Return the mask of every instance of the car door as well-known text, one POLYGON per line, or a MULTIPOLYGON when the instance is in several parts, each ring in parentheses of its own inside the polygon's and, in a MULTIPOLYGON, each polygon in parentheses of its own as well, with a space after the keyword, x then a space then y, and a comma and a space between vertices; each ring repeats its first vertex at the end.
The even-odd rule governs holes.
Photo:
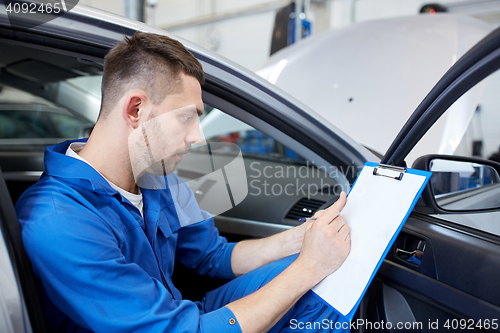
MULTIPOLYGON (((435 332, 464 330, 471 331, 499 331, 500 305, 500 239, 496 224, 500 223, 498 205, 484 209, 453 211, 437 208, 435 199, 430 195, 423 195, 420 199, 390 251, 374 280, 365 299, 363 311, 366 310, 365 324, 369 322, 373 325, 362 326, 360 331, 391 332, 400 328, 406 331, 435 332), (419 261, 408 260, 416 250, 424 252, 419 261)), ((427 131, 461 96, 472 89, 482 89, 483 79, 496 80, 500 66, 500 30, 497 29, 473 48, 448 71, 421 103, 399 134, 383 158, 381 163, 394 165, 405 166, 404 158, 427 131)), ((413 166, 418 168, 426 166, 424 162, 416 160, 413 166)), ((448 157, 452 159, 461 159, 461 157, 448 157)))
MULTIPOLYGON (((409 219, 402 233, 378 274, 359 317, 375 320, 396 320, 403 321, 407 318, 422 322, 426 328, 438 318, 440 326, 444 321, 464 318, 478 320, 499 318, 498 284, 491 283, 491 279, 499 273, 499 242, 497 236, 455 224, 416 210, 409 219), (411 250, 422 240, 427 242, 421 266, 413 266, 396 254, 396 249, 411 250)), ((347 188, 354 181, 359 167, 367 160, 377 160, 374 156, 336 130, 328 127, 322 119, 267 83, 232 64, 227 63, 193 45, 189 48, 202 63, 207 76, 207 82, 203 88, 203 98, 208 105, 250 125, 253 129, 271 137, 284 146, 316 165, 316 169, 333 166, 340 170, 347 188)), ((7 39, 9 44, 38 48, 69 56, 84 64, 100 63, 108 48, 125 33, 130 34, 136 29, 153 30, 146 26, 131 27, 130 21, 125 27, 113 22, 101 22, 85 13, 81 17, 77 10, 65 15, 65 20, 55 22, 36 31, 20 31, 14 34, 10 29, 0 29, 0 37, 7 39), (85 25, 88 30, 69 28, 72 16, 77 24, 85 25), (65 40, 55 38, 53 30, 64 35, 65 40), (98 30, 97 26, 109 27, 109 34, 98 30)), ((267 206, 251 204, 242 213, 259 213, 250 218, 245 218, 235 209, 215 219, 222 233, 235 240, 242 238, 266 236, 294 225, 286 216, 303 198, 299 196, 261 200, 267 206), (280 215, 275 221, 263 221, 258 216, 269 216, 269 212, 280 215)), ((440 97, 449 102, 461 95, 462 91, 447 91, 447 87, 461 77, 474 64, 488 55, 480 56, 475 53, 468 57, 470 64, 462 65, 462 71, 440 85, 440 90, 429 97, 427 104, 421 107, 423 120, 414 119, 393 147, 412 147, 412 143, 402 140, 408 137, 411 142, 422 131, 420 126, 429 122, 426 114, 434 115, 436 108, 445 112, 446 108, 432 103, 440 97), (417 128, 412 133, 408 128, 417 128)), ((394 149, 386 155, 385 163, 401 164, 407 151, 394 149)), ((314 212, 311 206, 299 206, 299 210, 314 212)), ((329 203, 327 199, 315 209, 329 203)), ((189 281, 188 288, 198 284, 189 281)), ((330 201, 336 196, 326 195, 330 201)), ((264 168, 273 164, 260 164, 264 168)), ((485 45, 490 46, 490 40, 485 45)))

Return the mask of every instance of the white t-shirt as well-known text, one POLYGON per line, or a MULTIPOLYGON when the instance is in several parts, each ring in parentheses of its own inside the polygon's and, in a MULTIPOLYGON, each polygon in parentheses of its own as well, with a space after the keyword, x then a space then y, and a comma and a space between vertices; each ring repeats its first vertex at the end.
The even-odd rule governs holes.
MULTIPOLYGON (((134 206, 138 208, 143 217, 143 196, 139 188, 139 194, 135 194, 127 191, 119 187, 110 181, 105 177, 101 174, 105 180, 109 183, 111 187, 117 191, 124 197, 130 201, 134 206)), ((78 154, 84 146, 86 144, 83 142, 74 142, 67 148, 66 155, 80 160, 86 163, 95 169, 99 174, 101 173, 87 161, 78 154)))

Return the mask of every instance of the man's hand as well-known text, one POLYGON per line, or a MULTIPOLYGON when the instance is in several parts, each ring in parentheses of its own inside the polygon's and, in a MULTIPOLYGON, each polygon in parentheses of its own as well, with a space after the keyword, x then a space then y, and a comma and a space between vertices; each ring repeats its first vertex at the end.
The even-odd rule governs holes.
MULTIPOLYGON (((241 241, 235 247, 232 254, 231 261, 233 273, 238 276, 246 273, 256 268, 279 259, 301 252, 305 234, 313 224, 313 221, 308 221, 298 226, 266 238, 254 240, 241 241)), ((327 209, 319 211, 312 217, 319 218, 326 212, 334 210, 341 211, 346 203, 346 194, 342 192, 339 199, 331 206, 327 209)))
POLYGON ((339 214, 346 202, 346 196, 343 191, 338 201, 327 209, 316 213, 317 220, 311 222, 307 225, 300 254, 297 261, 306 271, 311 272, 311 278, 317 283, 340 267, 350 252, 350 229, 339 214))
MULTIPOLYGON (((302 296, 329 274, 333 272, 341 266, 350 251, 350 239, 349 228, 339 213, 344 207, 346 200, 346 195, 342 192, 338 201, 328 209, 318 212, 315 216, 318 220, 307 222, 300 226, 258 242, 246 244, 247 250, 254 244, 264 245, 259 251, 266 253, 270 249, 276 249, 275 245, 280 243, 281 238, 272 238, 285 236, 295 245, 301 245, 299 257, 284 271, 257 291, 245 297, 227 305, 237 319, 243 332, 260 332, 269 330, 297 301, 302 296), (266 242, 272 242, 273 246, 265 246, 266 242)), ((289 247, 285 246, 285 251, 291 251, 289 247)), ((295 253, 299 250, 294 248, 295 253)), ((256 247, 254 252, 258 252, 256 247)))

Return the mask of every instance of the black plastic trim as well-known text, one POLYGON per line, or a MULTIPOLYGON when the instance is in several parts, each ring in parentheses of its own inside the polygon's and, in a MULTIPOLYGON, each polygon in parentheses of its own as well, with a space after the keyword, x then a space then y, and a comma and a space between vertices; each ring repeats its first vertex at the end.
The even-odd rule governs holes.
MULTIPOLYGON (((413 226, 412 219, 414 219, 427 224, 431 224, 436 227, 453 231, 469 237, 472 237, 482 241, 490 243, 496 246, 500 247, 500 237, 487 232, 476 229, 470 227, 445 220, 439 218, 416 212, 412 212, 409 219, 405 224, 403 231, 411 224, 413 231, 413 226)), ((421 233, 422 234, 426 233, 423 230, 421 233)))
MULTIPOLYGON (((72 31, 66 27, 52 26, 51 24, 47 25, 43 25, 43 30, 39 26, 33 27, 30 25, 23 25, 23 21, 17 21, 12 25, 7 19, 4 22, 0 21, 0 28, 16 32, 59 39, 59 40, 74 41, 92 46, 104 47, 109 49, 113 46, 116 40, 107 37, 103 34, 99 35, 91 34, 85 31, 77 30, 72 31), (66 35, 61 34, 61 31, 65 31, 66 35)), ((98 27, 104 31, 121 34, 124 36, 130 36, 138 30, 136 29, 128 27, 109 21, 102 20, 91 16, 82 15, 73 11, 68 11, 62 16, 66 19, 76 22, 92 25, 98 27)))
POLYGON ((103 58, 107 53, 112 45, 110 47, 98 46, 87 43, 77 42, 69 40, 36 34, 29 32, 16 31, 11 29, 4 28, 0 28, 0 38, 8 39, 10 41, 15 41, 32 45, 45 47, 49 47, 61 50, 75 52, 94 57, 103 58))
POLYGON ((500 318, 500 308, 445 284, 392 262, 386 260, 385 259, 377 275, 382 277, 398 284, 402 281, 406 281, 404 287, 426 297, 431 299, 437 303, 462 314, 470 318, 477 320, 500 318))
POLYGON ((33 332, 48 332, 45 320, 41 301, 36 284, 36 278, 31 268, 31 263, 25 252, 22 244, 21 227, 18 220, 2 173, 0 169, 0 221, 6 237, 6 241, 13 267, 21 286, 25 304, 28 312, 31 325, 33 332))

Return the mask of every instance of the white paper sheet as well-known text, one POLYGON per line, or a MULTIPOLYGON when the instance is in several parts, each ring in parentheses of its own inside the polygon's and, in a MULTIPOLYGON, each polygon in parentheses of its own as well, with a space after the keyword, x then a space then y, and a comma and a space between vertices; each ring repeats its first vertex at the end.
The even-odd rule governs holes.
POLYGON ((312 289, 315 293, 345 316, 349 314, 360 298, 388 245, 407 214, 417 194, 426 180, 425 176, 408 173, 404 174, 402 180, 397 180, 382 176, 373 176, 374 167, 365 165, 349 195, 345 206, 341 214, 351 229, 351 252, 340 268, 312 289))

